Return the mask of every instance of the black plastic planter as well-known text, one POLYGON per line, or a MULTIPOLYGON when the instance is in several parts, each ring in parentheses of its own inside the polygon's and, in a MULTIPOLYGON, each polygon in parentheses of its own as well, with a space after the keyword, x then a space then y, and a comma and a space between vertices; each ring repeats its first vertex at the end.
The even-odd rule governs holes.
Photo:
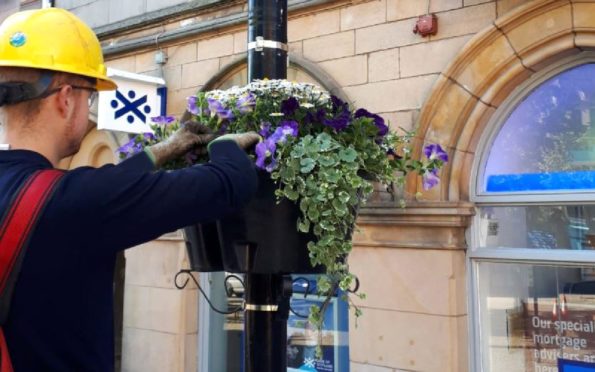
POLYGON ((223 271, 224 269, 222 258, 220 242, 219 241, 217 223, 213 222, 211 223, 206 223, 185 227, 184 230, 187 251, 190 263, 190 267, 191 271, 206 272, 223 271))
POLYGON ((314 235, 297 232, 297 220, 301 213, 298 205, 284 198, 278 205, 274 193, 276 187, 269 174, 263 171, 258 172, 259 186, 256 195, 246 207, 235 215, 224 218, 218 222, 218 228, 223 258, 224 269, 229 272, 242 273, 250 272, 260 274, 324 273, 324 266, 311 267, 307 243, 315 239, 314 235), (247 255, 253 255, 249 260, 247 255))

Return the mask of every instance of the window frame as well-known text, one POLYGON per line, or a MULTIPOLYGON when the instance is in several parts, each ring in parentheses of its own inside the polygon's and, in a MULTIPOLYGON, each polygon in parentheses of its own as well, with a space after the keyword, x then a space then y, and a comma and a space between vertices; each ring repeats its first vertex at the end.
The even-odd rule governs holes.
POLYGON ((484 371, 482 365, 483 357, 481 343, 483 339, 481 324, 481 310, 479 306, 479 264, 486 263, 568 265, 595 265, 595 251, 587 251, 563 249, 556 250, 538 249, 525 247, 511 248, 479 248, 480 209, 484 207, 562 205, 576 205, 595 204, 595 190, 574 192, 570 191, 524 192, 490 193, 482 191, 484 184, 484 172, 489 152, 497 135, 510 115, 533 90, 546 81, 560 73, 583 64, 595 63, 595 52, 582 52, 576 55, 564 58, 534 74, 512 91, 490 119, 478 143, 477 149, 482 149, 480 154, 474 160, 469 181, 470 199, 475 205, 476 212, 466 233, 466 239, 469 243, 466 259, 468 299, 467 308, 469 316, 468 331, 469 371, 484 371))

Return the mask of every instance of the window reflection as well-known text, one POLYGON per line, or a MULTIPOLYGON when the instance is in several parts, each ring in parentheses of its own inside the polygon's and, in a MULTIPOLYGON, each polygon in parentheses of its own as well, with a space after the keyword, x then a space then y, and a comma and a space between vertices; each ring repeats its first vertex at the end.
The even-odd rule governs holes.
POLYGON ((567 205, 563 206, 552 206, 482 207, 480 214, 480 247, 502 248, 568 249, 577 250, 590 250, 595 249, 595 206, 587 205, 567 205))
POLYGON ((595 184, 595 64, 591 63, 569 69, 549 79, 530 92, 508 117, 492 144, 485 167, 482 191, 497 192, 594 189, 595 184))
POLYGON ((479 267, 479 304, 482 359, 482 371, 557 371, 557 362, 559 358, 591 363, 595 363, 595 279, 591 268, 576 266, 561 267, 526 264, 509 264, 480 262, 479 267))

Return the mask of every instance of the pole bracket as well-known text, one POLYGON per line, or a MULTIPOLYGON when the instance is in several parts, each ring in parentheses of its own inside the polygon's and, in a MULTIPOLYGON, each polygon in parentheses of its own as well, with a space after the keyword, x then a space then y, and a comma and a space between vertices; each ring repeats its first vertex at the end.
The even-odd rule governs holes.
POLYGON ((266 40, 261 36, 256 36, 256 40, 248 43, 248 50, 254 49, 257 51, 261 51, 265 48, 275 49, 279 49, 283 50, 287 52, 288 48, 287 44, 281 42, 270 40, 266 40))
POLYGON ((276 312, 278 309, 278 305, 273 305, 253 304, 245 304, 244 309, 247 311, 251 311, 272 312, 276 312))

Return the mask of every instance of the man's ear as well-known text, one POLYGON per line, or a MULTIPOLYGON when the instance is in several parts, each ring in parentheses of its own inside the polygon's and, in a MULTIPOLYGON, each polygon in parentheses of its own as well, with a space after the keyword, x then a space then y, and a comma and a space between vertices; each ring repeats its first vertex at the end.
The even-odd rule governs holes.
POLYGON ((75 99, 71 85, 64 85, 55 95, 54 101, 55 99, 56 108, 60 116, 65 119, 69 118, 73 114, 75 106, 75 99))

